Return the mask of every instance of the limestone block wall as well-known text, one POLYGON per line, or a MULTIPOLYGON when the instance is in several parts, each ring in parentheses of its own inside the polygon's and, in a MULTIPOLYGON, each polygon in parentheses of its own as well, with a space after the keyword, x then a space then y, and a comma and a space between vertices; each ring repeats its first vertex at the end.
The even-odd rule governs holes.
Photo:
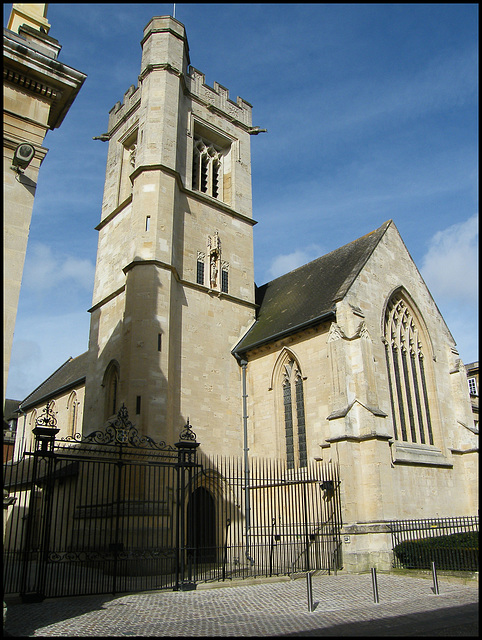
POLYGON ((453 339, 396 229, 392 223, 346 294, 336 305, 336 321, 321 328, 282 340, 249 353, 248 375, 249 399, 249 455, 285 458, 286 454, 283 406, 275 389, 276 363, 284 349, 289 349, 299 363, 303 377, 305 402, 308 457, 336 462, 340 467, 341 491, 344 531, 349 540, 343 543, 344 564, 350 570, 365 570, 372 566, 389 569, 391 561, 391 539, 385 523, 390 520, 472 515, 478 512, 477 490, 477 436, 467 428, 471 415, 469 396, 461 379, 461 366, 453 339), (430 396, 434 438, 434 445, 395 441, 392 421, 388 375, 383 338, 385 308, 390 295, 400 287, 404 287, 426 327, 429 349, 425 366, 430 396))
MULTIPOLYGON (((234 431, 241 425, 240 371, 231 351, 254 319, 254 289, 249 128, 251 121, 251 106, 244 101, 230 102, 228 91, 216 82, 213 88, 205 86, 203 74, 189 68, 189 54, 183 26, 171 17, 153 18, 144 31, 142 64, 138 87, 131 86, 109 114, 108 134, 109 146, 99 237, 93 300, 90 345, 91 361, 87 384, 86 424, 102 423, 105 390, 101 382, 110 360, 117 360, 120 370, 119 393, 139 431, 171 442, 189 417, 209 433, 229 429, 219 416, 232 414, 234 431), (192 189, 193 145, 197 136, 215 143, 222 157, 222 187, 218 198, 192 189), (213 285, 209 276, 209 243, 213 237, 219 238, 218 266, 228 270, 228 292, 221 292, 221 273, 213 285), (199 251, 207 256, 205 282, 197 283, 197 264, 199 251), (211 361, 213 356, 224 363, 217 368, 211 361), (213 404, 220 405, 213 418, 213 404)), ((228 435, 227 451, 238 449, 238 442, 228 435)), ((212 436, 213 447, 220 443, 212 436)))
POLYGON ((15 4, 10 17, 8 29, 4 30, 3 44, 4 84, 4 398, 6 389, 13 336, 34 198, 40 166, 48 150, 42 146, 47 131, 60 126, 86 76, 64 64, 59 64, 56 59, 61 48, 56 40, 46 35, 48 23, 44 17, 35 15, 37 5, 19 5, 15 4), (32 144, 35 150, 35 156, 22 174, 11 169, 15 149, 22 143, 32 144), (41 23, 43 31, 38 30, 41 23))
POLYGON ((51 102, 48 98, 34 95, 15 85, 7 82, 4 85, 4 163, 3 167, 4 203, 3 239, 4 295, 4 396, 6 388, 20 289, 27 246, 36 187, 40 166, 48 150, 42 146, 46 132, 51 102), (22 176, 11 168, 15 149, 22 142, 31 143, 35 149, 35 156, 22 176))
POLYGON ((287 349, 298 362, 303 379, 308 457, 312 459, 321 456, 322 451, 320 446, 328 435, 326 417, 330 412, 331 372, 326 364, 328 359, 328 349, 327 344, 329 325, 325 324, 315 330, 310 330, 275 342, 271 345, 250 352, 247 370, 249 427, 249 446, 251 455, 273 457, 283 459, 286 455, 284 418, 280 378, 277 369, 277 361, 287 349))
MULTIPOLYGON (((243 452, 242 390, 241 370, 227 345, 234 346, 252 321, 253 311, 248 305, 234 303, 228 304, 218 294, 213 294, 206 300, 207 294, 200 290, 185 288, 185 301, 181 308, 180 357, 179 365, 180 373, 180 408, 179 417, 185 420, 189 417, 203 452, 210 454, 233 455, 241 456, 243 452)), ((183 425, 177 422, 178 430, 183 425)))

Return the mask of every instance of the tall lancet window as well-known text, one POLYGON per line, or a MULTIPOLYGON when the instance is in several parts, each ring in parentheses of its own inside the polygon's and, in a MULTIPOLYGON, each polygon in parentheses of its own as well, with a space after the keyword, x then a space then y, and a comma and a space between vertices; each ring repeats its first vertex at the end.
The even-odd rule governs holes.
POLYGON ((434 445, 425 365, 427 352, 420 325, 411 309, 407 299, 398 291, 390 300, 386 308, 384 330, 387 363, 389 378, 389 384, 395 439, 409 442, 434 445))
POLYGON ((119 408, 119 365, 114 359, 108 366, 105 373, 103 382, 105 397, 105 418, 106 420, 118 412, 119 408))
POLYGON ((282 381, 282 389, 284 413, 284 419, 286 446, 287 468, 293 469, 297 460, 300 467, 307 467, 306 431, 305 422, 304 402, 303 379, 296 363, 292 358, 283 366, 282 381))
POLYGON ((68 402, 67 408, 68 412, 69 432, 70 435, 75 435, 77 426, 78 410, 78 402, 77 395, 74 390, 69 397, 68 402))

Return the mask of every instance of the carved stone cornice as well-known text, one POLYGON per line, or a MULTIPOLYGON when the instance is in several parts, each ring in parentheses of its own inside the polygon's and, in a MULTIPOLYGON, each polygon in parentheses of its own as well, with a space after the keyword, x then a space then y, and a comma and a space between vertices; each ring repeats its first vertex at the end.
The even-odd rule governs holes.
POLYGON ((5 67, 4 66, 3 77, 4 82, 9 82, 18 86, 28 91, 53 100, 59 97, 62 94, 56 88, 40 82, 36 79, 20 72, 16 70, 5 67))
POLYGON ((20 35, 4 30, 3 47, 4 81, 13 86, 21 88, 35 96, 42 96, 51 101, 47 124, 50 129, 59 127, 86 78, 85 74, 58 61, 56 57, 58 47, 52 47, 49 40, 47 48, 31 41, 20 35))

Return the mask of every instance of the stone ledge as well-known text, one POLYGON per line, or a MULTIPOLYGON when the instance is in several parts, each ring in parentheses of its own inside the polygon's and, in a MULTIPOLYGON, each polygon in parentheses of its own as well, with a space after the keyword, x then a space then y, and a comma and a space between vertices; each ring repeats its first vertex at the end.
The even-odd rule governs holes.
POLYGON ((394 442, 391 448, 392 460, 393 464, 408 464, 444 467, 452 468, 453 464, 442 454, 441 450, 431 445, 424 445, 415 443, 403 442, 394 442))
POLYGON ((384 522, 377 521, 375 522, 358 523, 343 525, 341 529, 341 535, 373 534, 374 533, 388 534, 391 533, 388 524, 384 522))

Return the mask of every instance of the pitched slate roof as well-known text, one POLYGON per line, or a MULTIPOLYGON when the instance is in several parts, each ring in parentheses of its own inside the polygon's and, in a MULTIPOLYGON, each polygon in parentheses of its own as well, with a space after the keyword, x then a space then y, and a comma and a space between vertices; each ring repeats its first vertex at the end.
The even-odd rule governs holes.
POLYGON ((389 220, 376 230, 272 281, 256 289, 256 302, 259 306, 256 321, 232 352, 240 355, 248 350, 320 322, 334 315, 336 302, 343 298, 384 234, 393 221, 389 220))
POLYGON ((4 420, 9 420, 13 418, 17 418, 16 412, 21 401, 12 399, 5 399, 4 408, 4 420))
POLYGON ((54 397, 69 388, 81 383, 85 380, 87 369, 87 361, 88 351, 75 358, 70 358, 63 364, 48 378, 23 400, 20 406, 23 411, 43 401, 54 397))

